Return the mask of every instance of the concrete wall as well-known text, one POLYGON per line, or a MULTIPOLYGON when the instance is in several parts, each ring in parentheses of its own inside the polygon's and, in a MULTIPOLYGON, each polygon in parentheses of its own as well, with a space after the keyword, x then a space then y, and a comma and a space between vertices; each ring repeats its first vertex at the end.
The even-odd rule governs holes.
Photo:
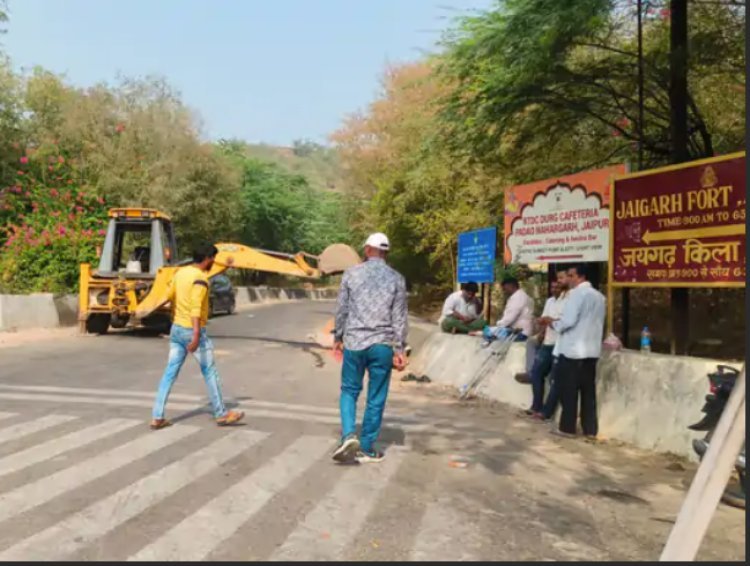
POLYGON ((30 295, 0 295, 0 330, 15 330, 33 328, 52 328, 60 325, 60 317, 52 294, 32 294, 30 295))
MULTIPOLYGON (((33 294, 31 295, 0 295, 0 331, 9 331, 33 328, 52 328, 77 325, 78 312, 78 295, 69 295, 56 297, 51 294, 33 294)), ((308 299, 313 300, 332 299, 336 297, 336 289, 301 289, 258 287, 237 287, 237 307, 249 304, 279 302, 308 299)))
MULTIPOLYGON (((644 449, 679 454, 694 459, 690 441, 699 435, 687 429, 688 425, 698 421, 702 415, 701 411, 708 388, 707 374, 722 361, 655 354, 644 355, 636 351, 607 352, 599 362, 597 382, 600 434, 605 438, 620 440, 644 449)), ((412 323, 412 335, 423 344, 415 350, 411 371, 427 375, 434 381, 458 387, 468 382, 479 370, 489 355, 488 351, 480 348, 481 339, 440 333, 433 324, 412 323)), ((514 344, 503 362, 494 364, 479 391, 480 395, 520 408, 528 408, 531 400, 530 386, 516 382, 513 375, 525 370, 525 345, 514 344)))

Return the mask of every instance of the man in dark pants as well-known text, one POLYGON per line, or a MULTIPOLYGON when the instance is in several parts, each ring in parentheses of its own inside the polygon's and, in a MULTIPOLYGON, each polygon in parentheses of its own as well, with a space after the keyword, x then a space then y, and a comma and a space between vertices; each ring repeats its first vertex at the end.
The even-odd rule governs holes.
POLYGON ((584 434, 590 438, 596 438, 598 431, 598 426, 596 402, 596 366, 601 353, 606 311, 606 302, 604 296, 592 287, 588 280, 586 266, 581 265, 569 268, 568 275, 569 283, 572 289, 559 321, 553 321, 550 317, 544 320, 559 335, 554 352, 558 359, 553 378, 559 381, 562 409, 558 430, 552 432, 564 436, 575 436, 578 417, 578 402, 580 393, 581 411, 581 422, 584 434))
POLYGON ((388 238, 380 232, 368 237, 365 247, 366 261, 347 270, 342 278, 335 317, 334 348, 343 351, 340 403, 342 430, 341 441, 332 458, 339 463, 357 462, 362 463, 382 461, 385 455, 374 447, 379 434, 388 392, 392 369, 402 370, 406 365, 405 350, 407 331, 407 297, 405 279, 385 263, 389 248, 388 238), (356 407, 366 371, 368 375, 367 401, 360 436, 356 436, 356 407))
MULTIPOLYGON (((537 418, 542 417, 545 393, 545 380, 552 370, 553 362, 553 353, 557 338, 556 332, 548 325, 541 324, 544 329, 541 344, 537 349, 531 372, 532 398, 532 405, 525 413, 537 418)), ((552 296, 546 302, 540 322, 548 318, 554 320, 560 319, 567 297, 567 274, 558 271, 558 279, 552 283, 552 296)))

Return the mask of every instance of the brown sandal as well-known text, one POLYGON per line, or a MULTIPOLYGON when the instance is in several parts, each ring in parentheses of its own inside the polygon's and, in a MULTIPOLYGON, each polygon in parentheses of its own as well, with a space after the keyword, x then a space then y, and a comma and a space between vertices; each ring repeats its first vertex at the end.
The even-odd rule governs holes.
POLYGON ((244 418, 244 412, 240 411, 230 411, 224 416, 216 419, 217 426, 225 426, 235 424, 244 418))
POLYGON ((168 427, 172 425, 172 423, 166 419, 162 418, 163 419, 153 419, 150 424, 150 428, 153 430, 157 430, 162 429, 168 427))

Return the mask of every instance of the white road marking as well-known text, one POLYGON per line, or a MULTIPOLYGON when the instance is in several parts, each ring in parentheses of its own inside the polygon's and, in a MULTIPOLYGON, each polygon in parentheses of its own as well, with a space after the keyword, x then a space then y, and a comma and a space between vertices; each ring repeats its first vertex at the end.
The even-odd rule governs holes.
POLYGON ((327 454, 332 444, 329 438, 301 436, 280 454, 195 512, 151 544, 128 559, 132 561, 201 561, 216 547, 226 540, 259 511, 273 496, 282 491, 293 481, 310 468, 323 454, 327 454))
POLYGON ((75 465, 0 495, 0 522, 45 503, 62 494, 80 487, 94 480, 102 477, 124 466, 160 450, 179 440, 197 432, 200 428, 180 425, 156 432, 149 432, 138 438, 99 455, 85 460, 75 465))
POLYGON ((64 453, 81 447, 96 441, 113 435, 127 429, 143 423, 132 419, 110 419, 97 424, 33 446, 0 459, 0 476, 8 475, 38 463, 51 459, 64 453))
POLYGON ((363 526, 369 514, 374 507, 381 492, 398 469, 406 454, 405 449, 391 448, 383 462, 366 464, 334 470, 341 473, 341 477, 331 492, 322 496, 323 500, 311 511, 278 549, 269 558, 273 561, 329 561, 340 560, 347 546, 354 538, 363 526))
MULTIPOLYGON (((280 403, 264 402, 242 402, 239 407, 245 411, 248 418, 265 418, 287 420, 295 420, 330 425, 340 425, 340 419, 332 414, 328 415, 284 411, 284 409, 299 410, 308 407, 304 405, 289 405, 280 403), (252 404, 259 406, 269 406, 275 410, 253 409, 252 404)), ((145 408, 151 408, 153 403, 146 399, 136 399, 111 397, 94 397, 74 395, 66 395, 19 393, 0 393, 0 399, 21 401, 49 402, 54 403, 89 404, 115 406, 125 406, 145 408)), ((400 427, 409 432, 419 432, 431 429, 435 425, 420 422, 416 419, 402 416, 390 416, 386 414, 384 425, 392 424, 400 427)), ((167 410, 193 411, 204 405, 207 401, 203 404, 181 403, 168 403, 167 410)), ((334 408, 329 411, 338 414, 334 408)))
MULTIPOLYGON (((12 425, 7 428, 0 430, 0 443, 18 439, 76 419, 74 416, 58 415, 47 415, 33 420, 12 425)), ((1 420, 3 415, 0 415, 1 420)))
POLYGON ((22 561, 61 560, 99 538, 158 502, 212 471, 268 435, 253 431, 232 431, 211 444, 139 480, 60 522, 23 540, 0 553, 0 561, 22 561))

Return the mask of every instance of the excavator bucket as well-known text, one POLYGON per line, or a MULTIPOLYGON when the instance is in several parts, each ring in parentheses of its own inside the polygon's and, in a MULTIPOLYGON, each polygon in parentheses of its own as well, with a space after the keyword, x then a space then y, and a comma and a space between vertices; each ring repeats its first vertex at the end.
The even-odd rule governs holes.
POLYGON ((345 244, 334 244, 329 246, 322 252, 318 258, 318 269, 323 275, 328 275, 342 272, 362 261, 360 257, 352 247, 345 244))

